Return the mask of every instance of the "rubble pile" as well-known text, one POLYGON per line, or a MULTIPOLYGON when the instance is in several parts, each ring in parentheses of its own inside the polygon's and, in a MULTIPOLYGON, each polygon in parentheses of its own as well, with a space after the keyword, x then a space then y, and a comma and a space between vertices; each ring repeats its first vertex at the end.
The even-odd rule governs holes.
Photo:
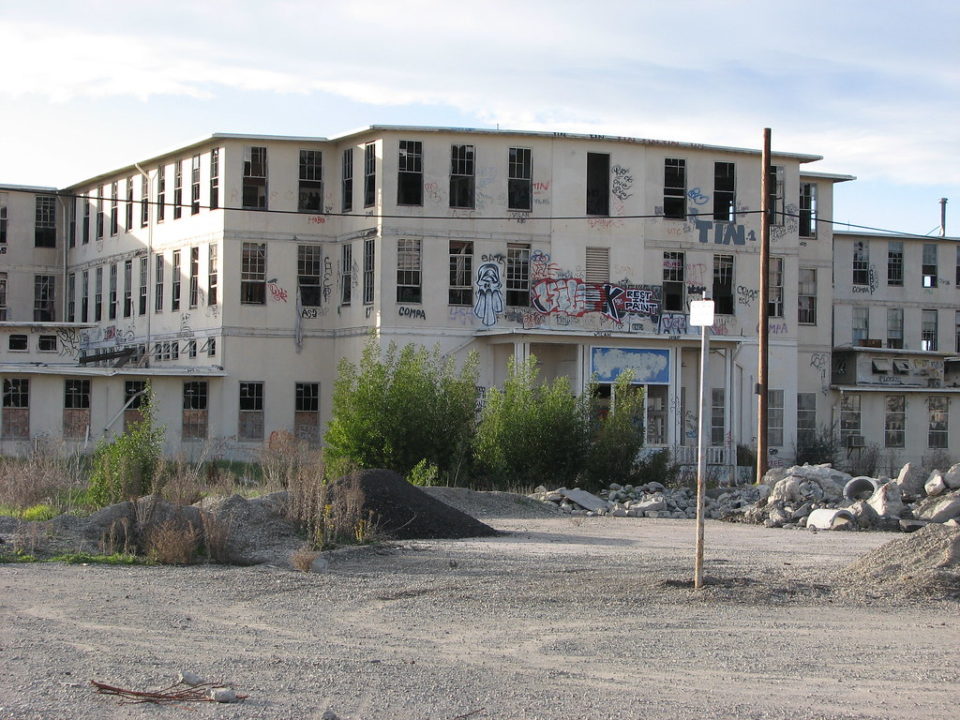
MULTIPOLYGON (((928 471, 913 463, 907 463, 896 478, 855 476, 833 468, 830 464, 796 466, 769 470, 759 485, 708 489, 705 500, 705 518, 762 524, 772 528, 810 528, 820 530, 865 529, 913 531, 930 523, 943 523, 960 516, 960 462, 944 472, 938 470, 928 471)), ((696 516, 696 492, 689 488, 668 488, 657 481, 635 486, 614 484, 596 494, 577 489, 538 487, 530 497, 551 504, 572 515, 606 515, 631 517, 687 519, 696 516)))
MULTIPOLYGON (((696 492, 689 488, 669 488, 658 482, 650 482, 638 486, 614 484, 594 495, 579 489, 559 488, 551 491, 542 486, 538 487, 530 497, 552 504, 570 515, 605 515, 629 517, 692 519, 696 516, 696 492)), ((742 511, 763 499, 770 488, 751 485, 738 487, 708 489, 705 499, 705 518, 721 519, 737 511, 742 511)))

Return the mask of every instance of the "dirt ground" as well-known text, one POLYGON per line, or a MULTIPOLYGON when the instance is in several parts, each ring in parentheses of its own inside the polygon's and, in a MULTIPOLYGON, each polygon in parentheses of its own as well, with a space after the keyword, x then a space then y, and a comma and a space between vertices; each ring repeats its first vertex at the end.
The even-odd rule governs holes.
POLYGON ((815 533, 709 522, 706 529, 706 589, 691 591, 694 527, 690 521, 599 517, 540 516, 522 509, 512 513, 501 505, 476 515, 505 534, 488 538, 420 541, 331 552, 321 572, 302 573, 274 566, 111 567, 46 564, 0 566, 0 720, 43 718, 319 718, 329 709, 342 719, 566 718, 831 719, 951 718, 960 716, 960 682, 956 671, 960 633, 960 601, 905 598, 885 586, 845 588, 837 571, 895 536, 876 533, 815 533), (238 705, 126 706, 92 691, 90 679, 139 690, 163 688, 183 669, 231 683, 250 698, 238 705))

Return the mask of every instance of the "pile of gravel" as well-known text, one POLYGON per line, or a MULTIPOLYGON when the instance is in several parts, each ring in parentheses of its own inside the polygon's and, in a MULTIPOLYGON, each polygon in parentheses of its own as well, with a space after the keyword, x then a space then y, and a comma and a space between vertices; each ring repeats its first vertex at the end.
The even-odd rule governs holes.
POLYGON ((960 598, 960 526, 952 521, 947 524, 930 524, 914 533, 900 537, 873 550, 842 570, 836 579, 839 586, 850 592, 869 592, 882 585, 885 594, 911 596, 940 596, 948 598, 960 598))
POLYGON ((423 491, 432 497, 474 518, 487 518, 516 519, 550 517, 563 515, 562 511, 552 504, 544 503, 524 495, 501 491, 479 491, 456 487, 423 487, 423 491))
POLYGON ((439 500, 407 482, 397 472, 381 469, 371 469, 358 471, 335 481, 332 487, 334 495, 340 492, 353 492, 354 483, 358 484, 363 496, 361 508, 363 515, 372 514, 374 523, 379 531, 394 539, 449 539, 479 537, 496 535, 497 531, 487 525, 439 500))

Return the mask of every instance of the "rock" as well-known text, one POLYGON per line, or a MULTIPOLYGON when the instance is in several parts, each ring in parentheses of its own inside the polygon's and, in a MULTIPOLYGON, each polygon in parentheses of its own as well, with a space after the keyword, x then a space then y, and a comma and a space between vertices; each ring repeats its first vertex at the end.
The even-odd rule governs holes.
POLYGON ((855 516, 859 529, 869 529, 875 526, 879 517, 875 509, 865 500, 859 500, 847 509, 855 516))
POLYGON ((942 523, 954 518, 960 517, 960 492, 953 492, 946 495, 925 499, 914 506, 913 513, 916 519, 923 520, 934 523, 942 523))
POLYGON ((879 517, 888 518, 899 518, 904 509, 900 487, 896 482, 889 482, 881 486, 871 495, 867 502, 876 512, 879 517))
POLYGON ((825 530, 846 529, 848 525, 851 526, 857 522, 852 513, 846 509, 835 509, 821 508, 811 512, 807 519, 806 527, 821 530, 825 530), (842 521, 846 523, 842 529, 840 526, 842 521))
POLYGON ((800 490, 800 483, 797 477, 787 476, 776 483, 771 492, 768 501, 769 503, 797 501, 801 499, 800 490))
POLYGON ((655 481, 652 481, 647 483, 644 487, 644 492, 649 493, 664 492, 666 491, 666 487, 660 483, 655 481))
POLYGON ((880 486, 876 479, 866 476, 858 476, 850 479, 843 487, 843 496, 848 500, 853 501, 870 498, 880 486))
POLYGON ((900 488, 903 495, 910 497, 916 497, 922 495, 924 484, 926 477, 926 471, 920 466, 914 463, 906 463, 901 469, 895 481, 900 488))
POLYGON ((796 521, 806 517, 812 512, 812 503, 807 502, 792 512, 791 519, 792 520, 796 521))
POLYGON ((768 512, 767 520, 764 524, 768 527, 780 527, 791 520, 791 515, 784 510, 782 506, 776 505, 768 512))
POLYGON ((565 498, 581 507, 594 512, 607 509, 607 502, 594 494, 578 489, 566 490, 562 492, 565 498))
POLYGON ((949 489, 960 489, 960 462, 951 466, 943 476, 944 482, 949 489))
POLYGON ((209 697, 216 702, 223 703, 234 703, 238 702, 238 697, 236 693, 233 689, 224 687, 219 687, 215 688, 211 688, 209 692, 209 697))
POLYGON ((943 475, 940 470, 933 470, 930 474, 924 485, 924 490, 927 496, 937 496, 947 491, 947 486, 944 480, 943 475))
POLYGON ((657 511, 664 510, 666 507, 666 503, 662 497, 654 496, 647 500, 635 502, 631 504, 632 508, 642 512, 657 511))
POLYGON ((189 671, 181 671, 178 675, 178 680, 176 682, 193 686, 204 684, 205 680, 197 674, 189 671))

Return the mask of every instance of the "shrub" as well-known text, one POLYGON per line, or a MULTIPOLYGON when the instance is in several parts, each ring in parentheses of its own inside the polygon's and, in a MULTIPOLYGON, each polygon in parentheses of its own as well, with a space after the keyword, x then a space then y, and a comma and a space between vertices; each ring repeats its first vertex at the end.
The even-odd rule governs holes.
POLYGON ((612 388, 614 405, 611 412, 596 421, 596 427, 592 440, 587 463, 587 474, 591 485, 596 487, 608 485, 612 482, 629 483, 633 481, 639 467, 639 455, 644 443, 644 394, 643 389, 632 385, 632 373, 627 372, 620 375, 612 388))
POLYGON ((139 497, 150 492, 154 483, 157 468, 162 454, 164 429, 154 425, 153 392, 148 388, 144 401, 140 406, 141 418, 112 442, 101 441, 94 455, 88 495, 90 502, 99 507, 139 497))
POLYGON ((536 359, 531 356, 525 363, 510 362, 503 389, 492 388, 488 393, 474 440, 473 452, 477 468, 488 485, 499 488, 543 482, 557 485, 574 483, 584 469, 590 446, 591 424, 591 399, 586 392, 578 398, 573 395, 568 378, 561 376, 549 384, 537 385, 536 359))
POLYGON ((173 518, 164 522, 149 526, 145 534, 145 549, 148 556, 152 561, 162 564, 187 564, 191 561, 199 546, 200 540, 200 531, 190 523, 183 523, 173 518))
POLYGON ((347 459, 360 468, 387 468, 405 476, 423 459, 437 466, 441 474, 455 478, 462 469, 474 423, 477 368, 477 356, 472 354, 457 374, 453 358, 443 359, 436 347, 431 354, 423 347, 408 345, 399 350, 392 342, 381 358, 379 342, 373 337, 365 347, 359 365, 355 366, 344 358, 341 362, 333 396, 333 414, 325 436, 327 461, 347 459))
POLYGON ((437 478, 439 472, 437 466, 429 462, 423 458, 406 476, 406 481, 413 485, 421 487, 428 487, 436 485, 437 478))
POLYGON ((836 464, 840 454, 840 446, 833 426, 824 425, 818 430, 809 435, 799 435, 795 448, 795 464, 802 465, 808 463, 812 465, 826 463, 836 464))
POLYGON ((66 512, 86 503, 84 491, 86 486, 86 460, 76 452, 68 452, 62 447, 49 442, 39 442, 26 458, 0 457, 0 504, 3 514, 19 515, 21 511, 39 505, 52 506, 55 515, 66 512))

